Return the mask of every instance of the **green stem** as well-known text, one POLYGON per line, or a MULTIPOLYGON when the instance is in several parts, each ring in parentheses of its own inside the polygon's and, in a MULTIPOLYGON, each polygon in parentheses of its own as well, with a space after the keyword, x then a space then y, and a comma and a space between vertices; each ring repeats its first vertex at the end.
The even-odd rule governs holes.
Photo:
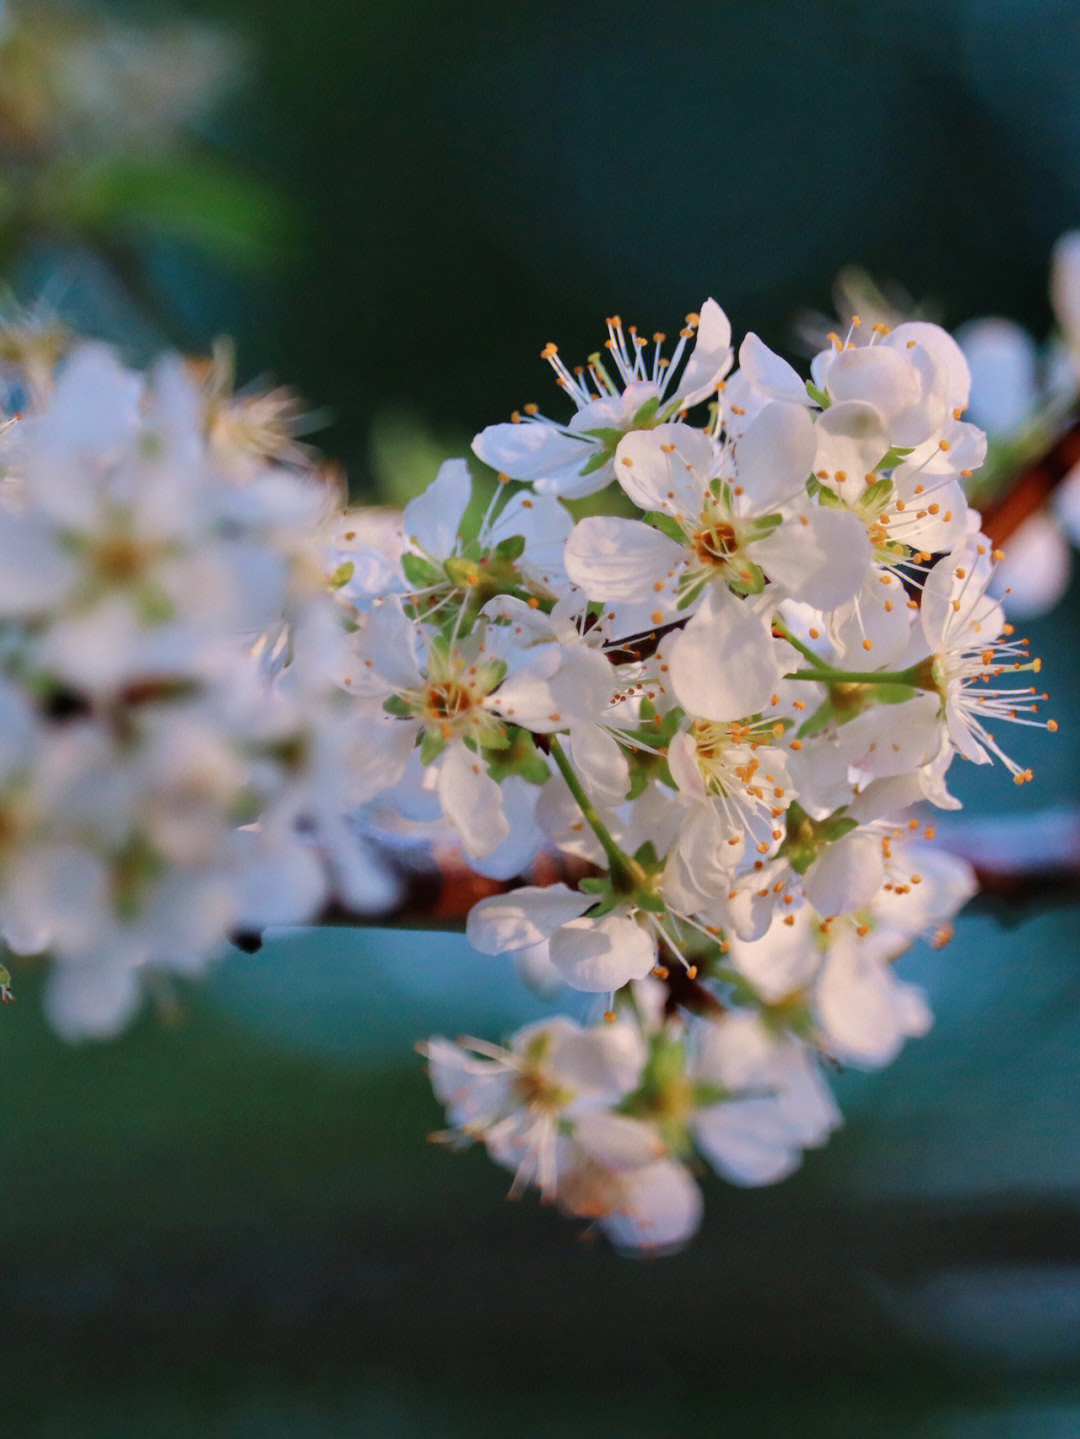
POLYGON ((587 822, 602 846, 608 859, 613 881, 617 883, 623 878, 628 879, 635 887, 643 883, 647 877, 636 862, 622 851, 601 819, 557 738, 552 736, 550 740, 550 753, 587 822))
POLYGON ((905 670, 898 672, 867 672, 819 668, 812 670, 799 670, 787 673, 784 678, 791 680, 813 681, 826 685, 838 683, 875 684, 884 685, 902 685, 920 689, 919 666, 912 666, 905 670))
POLYGON ((773 627, 785 640, 814 665, 820 667, 823 662, 820 656, 795 636, 781 620, 773 619, 773 627))

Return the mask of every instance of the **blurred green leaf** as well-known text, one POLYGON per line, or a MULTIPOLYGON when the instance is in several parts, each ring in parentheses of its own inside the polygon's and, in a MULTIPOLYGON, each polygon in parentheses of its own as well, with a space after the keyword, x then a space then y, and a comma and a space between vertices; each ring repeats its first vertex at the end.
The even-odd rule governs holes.
POLYGON ((302 229, 296 214, 282 191, 216 155, 170 155, 157 162, 109 155, 92 164, 75 166, 67 162, 51 166, 37 178, 30 201, 30 214, 37 226, 56 232, 74 232, 113 242, 168 238, 189 242, 240 265, 257 268, 282 259, 297 248, 302 229))

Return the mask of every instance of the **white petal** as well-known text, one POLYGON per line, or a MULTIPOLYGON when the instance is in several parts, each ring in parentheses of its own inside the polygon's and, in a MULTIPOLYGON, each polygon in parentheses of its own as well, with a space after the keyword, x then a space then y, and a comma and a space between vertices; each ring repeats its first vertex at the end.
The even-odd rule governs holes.
POLYGON ((1068 341, 1074 348, 1080 345, 1080 231, 1071 231, 1059 237, 1052 251, 1050 273, 1050 298, 1055 314, 1068 341))
POLYGON ((52 527, 37 515, 16 515, 0 508, 0 607, 9 618, 34 615, 63 600, 75 577, 75 567, 71 559, 61 551, 54 538, 52 527))
POLYGON ((828 389, 834 401, 863 401, 874 407, 883 417, 891 435, 897 416, 904 414, 919 403, 923 395, 919 374, 908 355, 883 346, 849 348, 835 354, 828 368, 828 389))
POLYGON ((707 434, 686 424, 663 424, 652 430, 632 430, 619 443, 615 456, 615 476, 627 495, 643 510, 697 518, 701 511, 705 487, 713 472, 716 456, 712 442, 707 434))
POLYGON ((476 872, 492 878, 505 880, 523 874, 545 845, 545 835, 535 821, 536 802, 539 791, 538 787, 512 774, 503 781, 501 787, 503 810, 509 829, 508 837, 496 848, 484 857, 472 859, 472 867, 476 872))
POLYGON ((676 1160, 667 1158, 625 1176, 620 1185, 616 1211, 600 1216, 600 1224, 608 1238, 619 1247, 637 1250, 670 1252, 690 1239, 700 1226, 704 1207, 701 1191, 687 1168, 676 1160))
POLYGON ((682 562, 683 548, 660 531, 640 521, 617 517, 595 516, 584 519, 576 525, 566 546, 565 565, 572 582, 580 587, 590 599, 644 601, 653 595, 653 582, 666 579, 682 562))
POLYGON ((902 352, 909 352, 913 342, 928 355, 936 372, 933 382, 934 390, 941 390, 947 408, 967 409, 971 386, 971 374, 963 350, 955 338, 940 326, 921 321, 909 321, 896 326, 885 339, 884 346, 902 352))
POLYGON ((735 454, 739 480, 755 510, 776 506, 803 491, 814 464, 816 446, 815 427, 806 409, 799 405, 775 402, 768 405, 751 422, 737 443, 735 454))
POLYGON ((573 520, 569 512, 554 494, 518 492, 510 498, 488 530, 488 542, 493 546, 510 537, 520 534, 526 541, 525 550, 517 562, 519 568, 532 582, 554 593, 563 590, 567 584, 563 558, 564 547, 573 527, 573 520))
POLYGON ((550 960, 572 987, 582 990, 601 993, 615 991, 631 980, 644 978, 656 964, 656 944, 648 931, 634 921, 615 914, 609 914, 595 921, 584 917, 565 924, 551 937, 550 960))
POLYGON ((781 400, 809 407, 813 403, 807 394, 805 384, 793 367, 767 347, 757 335, 751 332, 746 335, 739 350, 739 361, 740 371, 756 389, 775 400, 781 400))
POLYGON ((830 506, 816 506, 783 523, 756 545, 753 551, 771 580, 783 587, 791 597, 822 611, 829 611, 850 600, 863 584, 871 565, 871 549, 865 526, 851 511, 830 506))
POLYGON ((730 321, 721 308, 711 297, 702 305, 694 348, 681 377, 676 395, 682 408, 690 407, 708 396, 727 372, 732 362, 730 321))
POLYGON ((927 1033, 933 1020, 920 990, 897 980, 890 966, 872 955, 854 939, 833 945, 815 992, 817 1012, 839 1061, 870 1067, 884 1066, 894 1060, 906 1037, 927 1033))
POLYGON ((750 982, 767 1003, 776 1003, 806 985, 816 972, 821 962, 821 956, 814 930, 818 921, 810 906, 803 905, 791 913, 776 917, 764 936, 754 941, 745 941, 736 936, 731 938, 731 959, 736 967, 750 982), (793 917, 794 923, 790 925, 784 921, 793 917))
POLYGON ((924 693, 898 704, 876 705, 862 712, 840 728, 837 743, 850 764, 867 776, 881 778, 904 774, 929 762, 939 751, 943 734, 940 697, 933 693, 924 693))
POLYGON ((871 835, 855 831, 829 843, 812 863, 803 878, 804 891, 810 902, 821 915, 829 917, 853 912, 869 902, 880 887, 884 878, 884 868, 880 840, 871 835))
POLYGON ((420 550, 437 559, 446 558, 454 552, 460 526, 471 495, 471 481, 466 460, 452 459, 443 463, 435 479, 424 492, 406 505, 402 517, 402 532, 420 550))
POLYGON ((1080 463, 1070 470, 1055 491, 1052 502, 1052 511, 1074 544, 1080 546, 1080 463))
POLYGON ((1033 337, 1027 330, 1011 321, 999 318, 988 318, 971 322, 957 330, 956 337, 964 352, 971 374, 971 389, 968 419, 992 435, 1006 437, 1028 419, 1038 403, 1038 351, 1033 337))
POLYGON ((707 1109, 697 1117, 694 1127, 695 1139, 717 1172, 733 1183, 753 1187, 778 1182, 796 1170, 802 1159, 801 1147, 794 1142, 787 1122, 772 1098, 731 1100, 707 1109))
POLYGON ((386 688, 402 691, 419 688, 421 681, 421 672, 415 656, 413 642, 417 627, 406 618, 397 600, 388 600, 371 610, 364 626, 355 636, 356 647, 365 662, 356 668, 354 679, 357 693, 364 693, 368 679, 385 693, 386 688), (370 668, 366 660, 372 660, 370 668))
POLYGON ((1044 512, 1037 512, 1021 524, 1003 544, 1004 558, 995 569, 989 591, 1000 599, 1007 615, 1014 619, 1026 619, 1046 613, 1057 605, 1067 590, 1071 574, 1071 549, 1059 525, 1044 512))
POLYGON ((523 481, 551 480, 572 482, 580 470, 598 450, 595 441, 567 436, 553 426, 542 422, 499 423, 486 428, 473 440, 472 449, 483 462, 497 471, 523 481))
POLYGON ((588 793, 605 803, 618 804, 624 799, 629 785, 629 768, 627 759, 618 743, 610 734, 595 724, 575 726, 571 729, 568 742, 569 757, 588 793))
POLYGON ((714 587, 680 636, 671 647, 669 661, 671 682, 680 704, 693 715, 721 721, 741 718, 764 710, 782 674, 776 650, 762 621, 747 605, 731 596, 728 592, 714 587))
POLYGON ((581 1115, 575 1123, 573 1135, 575 1146, 583 1150, 606 1169, 616 1172, 627 1172, 650 1165, 665 1155, 666 1147, 656 1130, 644 1121, 603 1111, 591 1111, 581 1115))
POLYGON ((889 448, 889 441, 880 412, 871 404, 856 400, 835 403, 820 415, 816 423, 817 453, 813 463, 814 472, 822 472, 823 481, 850 502, 856 500, 865 486, 865 476, 876 468, 889 448))
POLYGON ((53 1028, 61 1037, 69 1041, 110 1039, 122 1032, 139 1006, 142 996, 137 972, 131 967, 102 958, 99 962, 57 963, 50 969, 44 996, 45 1014, 53 1028))
POLYGON ((559 927, 578 917, 595 902, 592 896, 572 890, 562 882, 544 887, 528 886, 481 901, 470 910, 466 924, 466 931, 470 944, 481 953, 491 955, 519 950, 548 940, 559 927))
POLYGON ((503 812, 499 785, 488 775, 480 759, 458 741, 449 746, 442 759, 438 776, 438 794, 444 812, 457 831, 466 854, 471 857, 480 857, 494 851, 506 838, 509 832, 508 822, 503 812))

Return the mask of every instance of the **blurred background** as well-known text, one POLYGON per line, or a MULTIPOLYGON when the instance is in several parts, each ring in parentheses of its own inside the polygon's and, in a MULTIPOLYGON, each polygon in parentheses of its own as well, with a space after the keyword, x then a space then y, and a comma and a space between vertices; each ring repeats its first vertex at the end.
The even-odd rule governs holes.
MULTIPOLYGON (((1080 1430, 1080 905, 962 919, 948 949, 914 951, 905 972, 928 987, 938 1025, 881 1075, 836 1077, 847 1127, 786 1184, 756 1193, 708 1184, 705 1230, 682 1256, 644 1263, 615 1256, 530 1200, 507 1205, 504 1176, 481 1153, 455 1157, 423 1140, 442 1121, 411 1044, 434 1031, 496 1037, 548 1007, 457 936, 342 931, 278 937, 255 956, 227 955, 208 982, 174 997, 109 1046, 67 1048, 44 1027, 33 972, 18 973, 18 1002, 0 1015, 0 1434, 16 1436, 426 1436, 791 1436, 795 1439, 1067 1439, 1080 1430)), ((713 294, 734 322, 794 354, 799 310, 831 311, 836 273, 854 263, 950 328, 990 312, 1048 332, 1047 265, 1055 237, 1080 224, 1080 12, 1071 0, 757 0, 756 4, 542 0, 404 5, 385 0, 57 4, 0 3, 0 280, 143 359, 166 344, 204 352, 218 334, 236 337, 240 383, 265 375, 295 387, 326 420, 315 441, 345 464, 357 499, 403 501, 480 428, 530 400, 557 412, 558 396, 538 351, 550 339, 570 358, 595 349, 608 312, 666 331, 713 294)), ((999 770, 968 772, 956 789, 974 814, 1080 804, 1080 675, 1073 661, 1080 592, 1075 581, 1058 607, 1029 628, 1046 668, 1062 733, 1014 747, 1038 781, 1017 791, 999 770)))

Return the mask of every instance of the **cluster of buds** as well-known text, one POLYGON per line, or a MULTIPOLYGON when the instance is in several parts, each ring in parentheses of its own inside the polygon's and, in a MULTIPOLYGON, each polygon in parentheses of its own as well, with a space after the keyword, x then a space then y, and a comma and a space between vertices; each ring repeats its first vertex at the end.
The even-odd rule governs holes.
POLYGON ((65 1033, 111 1033, 161 971, 195 971, 236 932, 311 920, 328 901, 369 914, 394 900, 392 879, 363 838, 366 828, 451 835, 476 872, 504 882, 522 877, 541 854, 561 853, 575 882, 510 887, 473 905, 466 930, 479 952, 511 955, 536 984, 595 995, 594 1024, 559 1017, 496 1044, 434 1038, 423 1047, 455 1141, 479 1141, 526 1186, 630 1248, 677 1246, 700 1222, 695 1154, 737 1184, 765 1184, 785 1175, 840 1122, 822 1064, 885 1065, 931 1022, 922 992, 896 975, 895 962, 919 936, 941 936, 974 887, 970 868, 935 848, 915 805, 957 808, 946 781, 953 758, 1002 763, 1019 784, 1032 775, 1001 746, 1000 723, 1038 724, 1037 668, 989 590, 996 559, 964 492, 984 454, 984 435, 964 419, 970 372, 958 345, 933 324, 876 325, 869 344, 835 336, 804 379, 752 334, 734 355, 727 318, 712 299, 688 320, 673 352, 610 319, 605 352, 572 371, 551 345, 543 352, 575 413, 564 423, 528 409, 481 432, 472 448, 499 478, 485 504, 466 460, 451 460, 394 525, 347 508, 297 438, 293 397, 234 395, 227 355, 202 370, 174 359, 136 375, 106 348, 10 327, 2 350, 7 394, 26 406, 0 437, 0 930, 12 951, 52 955, 48 1008, 65 1033))

